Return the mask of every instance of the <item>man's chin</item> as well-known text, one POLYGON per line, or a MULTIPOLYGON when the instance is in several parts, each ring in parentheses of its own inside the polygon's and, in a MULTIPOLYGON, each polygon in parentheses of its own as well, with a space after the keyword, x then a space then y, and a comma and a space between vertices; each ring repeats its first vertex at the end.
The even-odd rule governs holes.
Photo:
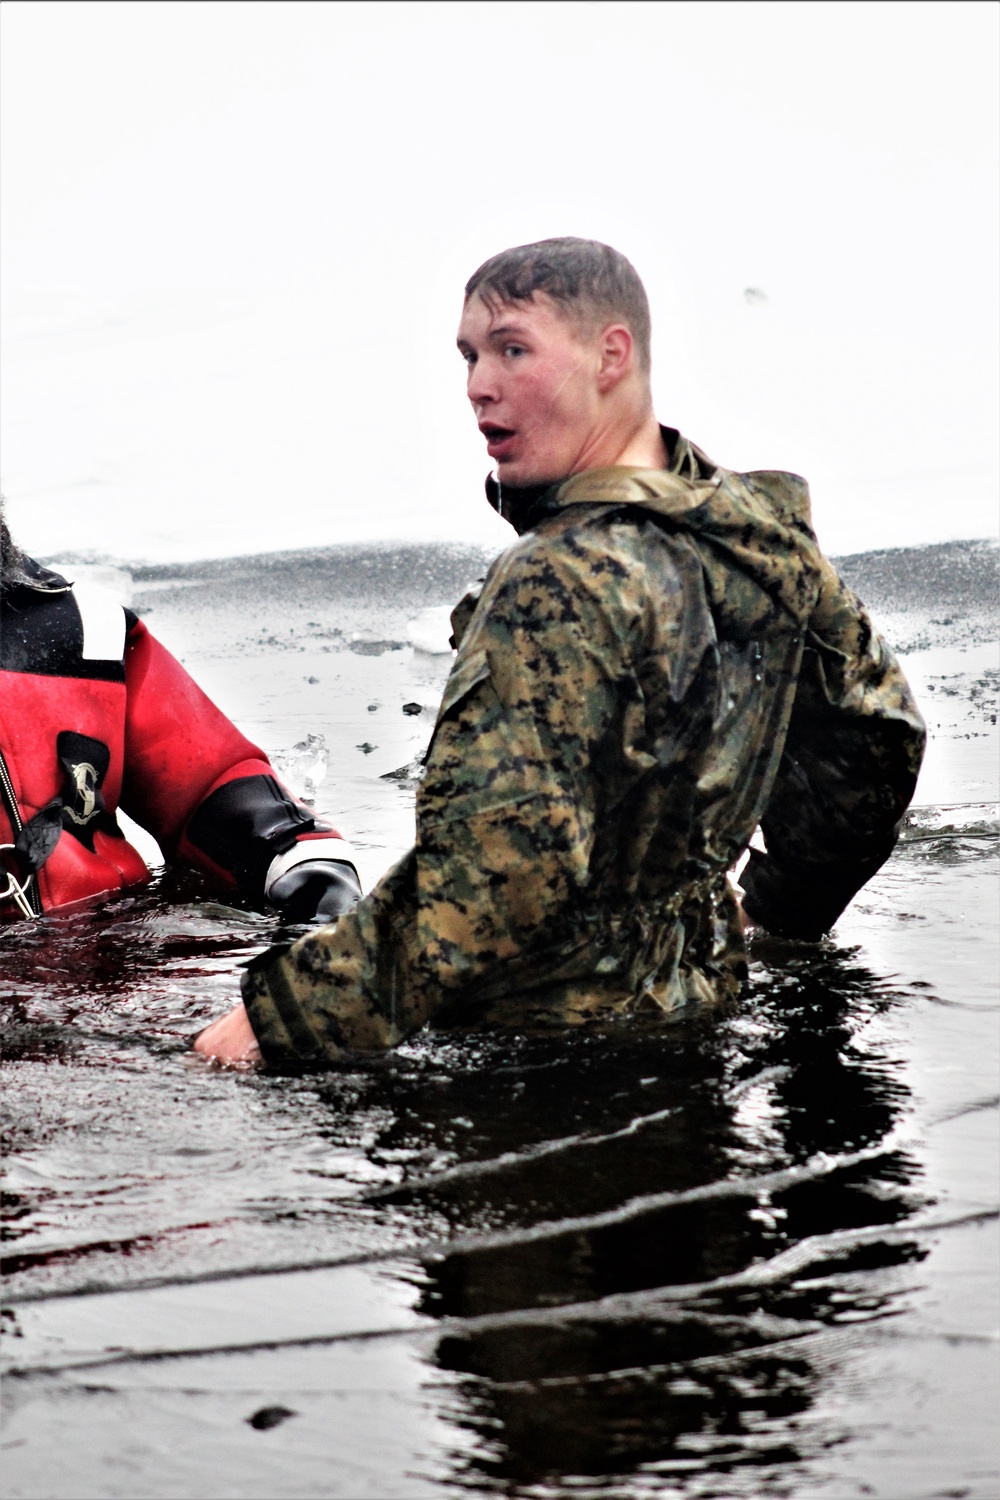
POLYGON ((550 473, 547 467, 523 459, 497 462, 495 472, 497 481, 500 485, 511 488, 524 489, 552 483, 564 476, 550 473))

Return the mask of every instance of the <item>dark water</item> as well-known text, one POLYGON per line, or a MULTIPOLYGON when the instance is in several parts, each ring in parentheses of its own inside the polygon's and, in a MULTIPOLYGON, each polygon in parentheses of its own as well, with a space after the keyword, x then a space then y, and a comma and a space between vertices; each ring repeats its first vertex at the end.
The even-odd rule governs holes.
MULTIPOLYGON (((729 1010, 685 1014, 667 1027, 558 1038, 424 1033, 385 1060, 297 1078, 219 1071, 192 1058, 189 1037, 233 1000, 235 967, 277 935, 274 919, 221 904, 195 880, 164 876, 148 891, 0 934, 6 1008, 6 1493, 12 1496, 764 1496, 995 1497, 1000 1487, 993 1419, 997 1390, 997 857, 995 808, 966 795, 917 812, 895 856, 820 946, 757 939, 748 993, 729 1010)), ((320 800, 350 811, 374 858, 406 841, 413 787, 380 776, 408 761, 420 728, 395 702, 434 697, 448 663, 404 647, 405 615, 440 589, 338 604, 338 627, 306 600, 316 628, 305 647, 255 645, 256 623, 220 596, 207 613, 187 578, 174 602, 153 595, 150 626, 239 698, 225 705, 276 750, 308 722, 331 740, 331 777, 320 800), (330 690, 321 713, 309 679, 323 673, 330 690), (356 624, 381 651, 349 649, 356 624)), ((996 750, 979 625, 934 626, 925 609, 924 678, 961 683, 938 724, 938 787, 978 787, 996 750)), ((299 621, 289 601, 279 629, 299 621)))

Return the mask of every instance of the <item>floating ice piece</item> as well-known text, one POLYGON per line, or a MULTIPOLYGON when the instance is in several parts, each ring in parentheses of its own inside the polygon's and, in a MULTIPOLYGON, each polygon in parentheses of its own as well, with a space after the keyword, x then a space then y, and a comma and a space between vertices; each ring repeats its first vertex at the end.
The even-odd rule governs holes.
POLYGON ((452 652, 450 641, 452 631, 450 618, 451 608, 447 605, 424 608, 408 623, 407 632, 410 640, 416 649, 433 655, 442 655, 452 652))
POLYGON ((906 814, 900 834, 900 842, 907 843, 920 842, 931 839, 976 837, 995 838, 1000 830, 1000 806, 995 802, 912 806, 906 814))
POLYGON ((405 788, 415 787, 423 779, 426 769, 423 756, 417 756, 407 764, 394 770, 382 774, 380 779, 394 781, 398 783, 405 788))
POLYGON ((363 637, 355 632, 348 642, 348 649, 357 654, 372 656, 380 656, 385 652, 403 649, 406 643, 401 641, 373 639, 363 637))
POLYGON ((278 752, 271 757, 272 762, 288 790, 296 797, 310 805, 314 803, 318 786, 325 777, 329 756, 324 735, 308 733, 305 739, 295 744, 290 751, 278 752))

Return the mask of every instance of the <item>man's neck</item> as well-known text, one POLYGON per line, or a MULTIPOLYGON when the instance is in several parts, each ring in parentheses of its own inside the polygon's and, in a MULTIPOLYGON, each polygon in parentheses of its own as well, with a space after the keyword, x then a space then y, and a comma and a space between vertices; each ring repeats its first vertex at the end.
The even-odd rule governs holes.
POLYGON ((603 453, 593 453, 594 461, 586 462, 575 472, 585 472, 593 468, 616 467, 626 467, 664 469, 669 467, 670 458, 663 440, 661 430, 651 406, 638 424, 625 429, 619 436, 616 442, 602 444, 603 453))

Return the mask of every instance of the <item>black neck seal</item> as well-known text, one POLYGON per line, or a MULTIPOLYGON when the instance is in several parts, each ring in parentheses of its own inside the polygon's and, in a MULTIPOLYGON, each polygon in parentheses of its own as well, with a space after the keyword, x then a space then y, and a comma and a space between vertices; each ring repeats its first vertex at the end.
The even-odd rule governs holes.
POLYGON ((521 535, 530 530, 546 516, 558 510, 555 499, 562 481, 522 487, 501 484, 491 475, 486 478, 485 486, 487 498, 493 509, 521 535))

